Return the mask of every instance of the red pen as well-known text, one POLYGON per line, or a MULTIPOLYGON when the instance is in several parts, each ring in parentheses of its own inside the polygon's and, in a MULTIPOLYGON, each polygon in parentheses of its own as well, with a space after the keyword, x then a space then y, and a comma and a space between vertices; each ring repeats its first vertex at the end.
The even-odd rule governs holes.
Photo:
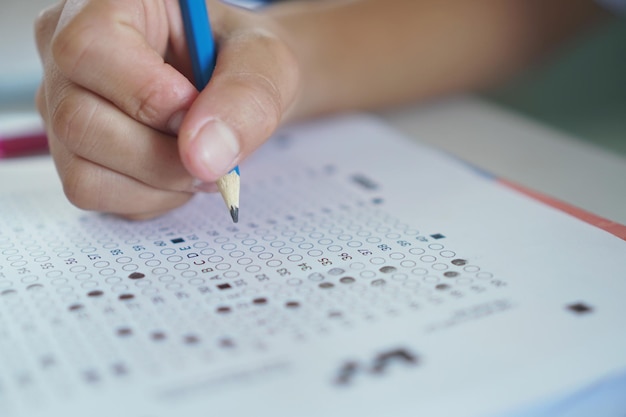
POLYGON ((38 116, 31 114, 15 114, 0 117, 0 159, 43 154, 48 152, 48 146, 47 137, 44 131, 42 123, 38 116))

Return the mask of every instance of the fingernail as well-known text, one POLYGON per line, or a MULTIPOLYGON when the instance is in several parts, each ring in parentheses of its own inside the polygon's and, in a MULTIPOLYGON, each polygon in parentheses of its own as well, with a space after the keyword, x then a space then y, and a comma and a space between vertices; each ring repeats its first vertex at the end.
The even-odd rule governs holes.
POLYGON ((173 114, 169 120, 167 125, 170 132, 175 133, 173 134, 178 134, 179 131, 183 121, 188 111, 182 110, 173 114))
POLYGON ((231 129, 225 124, 218 120, 210 120, 198 133, 192 146, 192 158, 196 159, 198 168, 206 172, 209 178, 213 177, 216 178, 226 174, 233 166, 240 151, 239 142, 231 129))
POLYGON ((213 193, 218 191, 218 188, 216 183, 212 183, 206 182, 196 178, 194 178, 194 180, 192 184, 191 191, 194 192, 213 193))

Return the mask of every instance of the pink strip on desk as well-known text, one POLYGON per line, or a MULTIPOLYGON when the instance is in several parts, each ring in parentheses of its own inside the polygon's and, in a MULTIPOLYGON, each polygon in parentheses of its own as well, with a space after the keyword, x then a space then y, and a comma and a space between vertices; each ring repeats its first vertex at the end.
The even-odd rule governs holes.
POLYGON ((47 137, 45 133, 37 132, 38 133, 27 134, 16 137, 4 138, 0 137, 0 158, 9 158, 42 154, 48 152, 48 148, 47 137))
POLYGON ((524 194, 573 216, 585 222, 608 232, 626 241, 626 226, 616 222, 606 219, 564 202, 554 198, 527 188, 509 181, 500 179, 499 182, 524 194))

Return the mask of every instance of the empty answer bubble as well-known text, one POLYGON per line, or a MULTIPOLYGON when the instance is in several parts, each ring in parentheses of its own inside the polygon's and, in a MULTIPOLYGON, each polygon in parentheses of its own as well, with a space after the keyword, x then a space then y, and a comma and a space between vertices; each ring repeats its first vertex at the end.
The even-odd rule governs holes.
POLYGON ((309 275, 308 274, 308 279, 312 281, 321 281, 324 279, 324 275, 323 275, 320 273, 313 273, 309 275))
POLYGON ((447 265, 443 263, 435 263, 431 265, 431 268, 437 270, 442 271, 448 269, 448 265, 447 265))

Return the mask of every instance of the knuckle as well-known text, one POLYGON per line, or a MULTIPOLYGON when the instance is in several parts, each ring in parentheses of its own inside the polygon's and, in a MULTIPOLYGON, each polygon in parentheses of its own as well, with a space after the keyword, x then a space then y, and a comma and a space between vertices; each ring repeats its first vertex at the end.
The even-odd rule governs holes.
POLYGON ((49 28, 53 23, 50 11, 48 10, 43 10, 40 14, 35 20, 34 25, 35 38, 38 48, 41 53, 43 46, 48 42, 49 28))
POLYGON ((254 122, 263 128, 266 134, 271 133, 282 120, 283 115, 295 98, 299 83, 300 74, 298 61, 293 53, 286 43, 271 33, 260 29, 240 34, 234 42, 248 46, 253 43, 256 51, 260 51, 265 56, 272 57, 273 64, 269 67, 264 67, 260 69, 243 69, 232 74, 234 84, 243 87, 250 115, 254 118, 254 122))
POLYGON ((255 83, 251 86, 250 97, 250 105, 254 106, 259 117, 258 121, 263 128, 264 132, 273 131, 281 121, 283 105, 281 95, 276 84, 266 77, 258 75, 255 83))
POLYGON ((160 104, 164 104, 168 103, 170 99, 167 88, 165 88, 158 83, 148 81, 139 89, 136 96, 130 96, 133 101, 131 105, 132 116, 134 119, 145 123, 152 124, 160 118, 160 104))
POLYGON ((65 142, 70 135, 75 124, 74 122, 80 107, 80 104, 73 98, 69 96, 60 99, 53 108, 51 114, 50 127, 53 133, 60 141, 65 142))
POLYGON ((140 85, 131 94, 127 94, 123 105, 129 115, 136 120, 153 127, 161 128, 164 127, 171 114, 171 107, 178 106, 182 103, 189 102, 190 98, 197 95, 197 90, 169 84, 171 83, 160 73, 146 77, 140 85))
POLYGON ((71 151, 77 152, 87 146, 89 141, 91 126, 94 122, 94 118, 97 112, 96 109, 97 106, 77 93, 70 93, 60 99, 53 111, 50 123, 53 134, 71 151))
POLYGON ((299 62, 293 52, 287 44, 277 38, 273 37, 267 41, 266 47, 270 50, 269 54, 275 57, 276 62, 281 63, 277 67, 273 80, 273 86, 280 102, 281 106, 281 111, 285 111, 286 107, 292 102, 296 94, 299 85, 300 77, 300 71, 299 62), (278 87, 275 80, 280 80, 280 90, 278 87))
POLYGON ((262 36, 262 45, 267 49, 268 53, 275 57, 276 61, 281 63, 280 68, 282 70, 287 70, 297 68, 298 62, 295 55, 288 45, 281 39, 273 35, 262 36))
POLYGON ((101 208, 101 201, 98 182, 96 178, 97 174, 94 169, 89 169, 85 163, 79 163, 75 157, 72 162, 67 165, 63 174, 62 180, 64 193, 68 200, 75 206, 84 210, 97 210, 101 208))
POLYGON ((34 22, 34 28, 36 36, 39 36, 44 33, 49 24, 50 18, 48 10, 43 10, 36 18, 34 22))
POLYGON ((53 36, 50 47, 53 58, 62 72, 71 77, 87 58, 96 39, 90 26, 84 24, 78 19, 73 19, 53 36))
POLYGON ((280 122, 280 113, 278 108, 272 100, 264 100, 258 96, 254 96, 250 104, 256 106, 259 117, 258 124, 261 128, 262 132, 264 132, 264 136, 267 136, 273 132, 280 122))
POLYGON ((299 63, 292 49, 279 37, 268 31, 262 29, 258 29, 249 32, 244 35, 244 42, 248 42, 253 41, 256 50, 262 50, 264 55, 273 57, 273 61, 278 64, 273 67, 273 72, 278 73, 281 79, 291 84, 297 80, 299 73, 299 63))
POLYGON ((64 3, 60 1, 60 3, 53 5, 42 10, 34 21, 34 25, 35 37, 39 45, 42 45, 50 41, 50 37, 57 25, 61 14, 64 3))
POLYGON ((281 61, 284 65, 281 65, 282 76, 285 82, 285 86, 283 96, 284 104, 291 104, 295 97, 300 84, 301 76, 300 64, 292 50, 283 44, 281 51, 281 61))
POLYGON ((243 97, 242 103, 245 103, 244 108, 242 108, 240 114, 244 117, 258 130, 267 135, 273 131, 279 124, 282 116, 282 100, 278 89, 275 83, 267 77, 255 72, 240 72, 230 75, 233 79, 233 84, 239 88, 243 97))

